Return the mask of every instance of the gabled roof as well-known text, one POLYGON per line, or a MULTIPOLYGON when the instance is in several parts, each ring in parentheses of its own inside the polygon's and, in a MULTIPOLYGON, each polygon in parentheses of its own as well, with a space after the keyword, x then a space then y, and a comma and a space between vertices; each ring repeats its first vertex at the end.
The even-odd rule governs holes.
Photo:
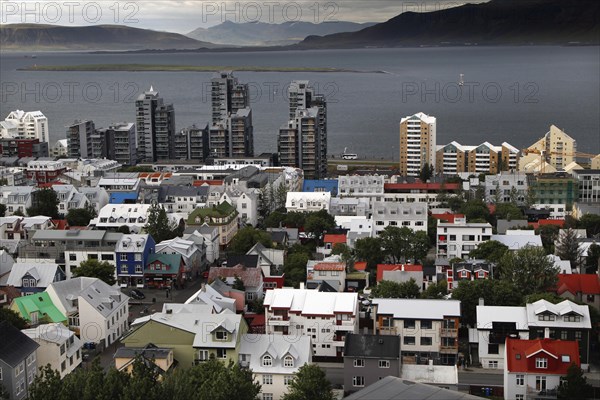
POLYGON ((122 305, 128 302, 129 297, 121 293, 121 291, 110 286, 98 278, 81 277, 71 279, 50 284, 46 292, 53 291, 58 299, 61 303, 61 308, 67 311, 68 313, 77 311, 77 307, 73 305, 70 299, 79 299, 79 303, 83 301, 87 302, 90 306, 98 311, 102 316, 107 317, 122 305))
POLYGON ((21 287, 23 277, 29 275, 35 279, 36 283, 35 287, 40 288, 46 288, 53 282, 59 267, 56 263, 22 263, 18 262, 13 264, 7 283, 10 286, 21 287))
POLYGON ((209 274, 208 280, 211 281, 220 277, 227 278, 235 278, 236 276, 240 278, 246 288, 251 287, 257 287, 261 285, 263 280, 262 277, 262 270, 258 268, 247 268, 241 265, 237 265, 233 267, 227 267, 211 268, 209 274))
MULTIPOLYGON (((67 328, 66 326, 61 323, 54 323, 50 324, 45 324, 39 325, 35 328, 25 329, 21 331, 33 340, 38 339, 53 343, 60 344, 67 342, 69 338, 75 335, 75 333, 67 328)), ((80 340, 75 338, 73 339, 80 340)))
POLYGON ((410 264, 377 264, 377 282, 383 281, 384 272, 389 271, 395 271, 416 272, 422 272, 423 269, 422 265, 410 264))
POLYGON ((325 315, 332 316, 336 313, 345 313, 354 314, 357 308, 358 302, 358 297, 356 293, 340 293, 318 292, 306 289, 279 288, 266 291, 264 305, 273 309, 282 308, 300 312, 306 315, 325 315))
POLYGON ((344 271, 346 266, 346 264, 342 262, 319 262, 312 267, 316 271, 344 271))
POLYGON ((534 303, 526 305, 527 317, 530 325, 535 325, 547 327, 565 327, 566 323, 570 328, 591 329, 591 322, 589 308, 587 305, 579 305, 569 300, 565 300, 557 304, 554 304, 542 299, 537 301, 534 303), (552 313, 558 317, 553 321, 539 321, 538 316, 544 313, 552 313), (565 322, 562 317, 574 313, 582 317, 579 322, 565 322))
POLYGON ((580 293, 586 295, 600 295, 600 277, 595 274, 558 274, 558 280, 555 291, 560 295, 566 292, 574 294, 580 293))
MULTIPOLYGON (((2 333, 2 340, 0 340, 0 359, 13 368, 14 368, 27 357, 36 350, 39 346, 36 342, 23 333, 18 329, 6 321, 0 321, 0 330, 2 333)), ((7 370, 6 373, 10 373, 7 370)))
POLYGON ((436 386, 412 381, 392 376, 387 376, 372 384, 346 397, 345 400, 404 400, 408 399, 413 400, 481 400, 481 397, 474 396, 469 394, 452 390, 441 388, 436 386))
POLYGON ((248 334, 241 337, 239 354, 243 354, 249 356, 250 363, 249 367, 256 373, 266 373, 270 374, 275 373, 293 375, 303 364, 312 362, 312 353, 311 340, 310 336, 303 335, 296 337, 291 341, 283 335, 265 334, 248 334), (262 357, 267 353, 273 358, 271 366, 262 366, 262 357), (287 355, 292 356, 294 362, 292 367, 284 367, 283 360, 287 355))
POLYGON ((344 350, 344 357, 351 357, 387 359, 399 359, 400 355, 400 337, 395 335, 373 335, 348 333, 346 336, 344 350))
POLYGON ((568 367, 573 363, 580 367, 579 348, 577 341, 567 341, 548 339, 525 340, 507 337, 506 342, 506 357, 507 363, 506 367, 509 373, 533 373, 549 375, 566 375, 568 367), (553 363, 548 363, 548 367, 543 370, 535 368, 535 363, 531 368, 528 359, 535 357, 541 357, 540 353, 544 353, 549 358, 555 359, 553 363))
POLYGON ((342 244, 346 244, 346 235, 344 234, 325 234, 324 237, 323 242, 326 243, 330 243, 333 245, 332 246, 339 243, 342 244))
POLYGON ((460 317, 460 301, 456 300, 411 299, 376 299, 372 300, 372 304, 377 305, 377 315, 391 315, 397 319, 423 319, 440 320, 446 317, 460 317))
POLYGON ((169 254, 155 253, 148 256, 147 262, 145 268, 146 272, 151 273, 157 273, 174 274, 178 273, 181 265, 182 259, 181 254, 169 254), (168 266, 167 270, 151 270, 147 267, 154 262, 158 261, 168 266))
POLYGON ((20 313, 22 318, 28 321, 31 321, 30 313, 38 312, 40 319, 47 317, 50 322, 63 322, 67 320, 66 316, 55 306, 47 292, 42 292, 34 295, 19 297, 14 299, 13 301, 20 313))

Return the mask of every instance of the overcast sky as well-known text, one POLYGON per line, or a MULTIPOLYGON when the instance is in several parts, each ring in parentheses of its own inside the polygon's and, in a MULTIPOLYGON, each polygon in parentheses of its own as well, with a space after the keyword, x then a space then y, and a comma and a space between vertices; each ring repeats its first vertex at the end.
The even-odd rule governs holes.
POLYGON ((276 0, 211 1, 189 0, 98 0, 94 1, 76 0, 16 0, 1 0, 0 5, 0 23, 42 23, 72 26, 102 24, 117 24, 150 29, 186 33, 200 27, 209 27, 228 20, 234 22, 262 22, 279 23, 289 21, 306 21, 316 23, 331 21, 382 22, 406 11, 426 12, 449 8, 469 2, 478 3, 486 0, 459 1, 437 0, 397 1, 393 0, 345 0, 341 1, 311 0, 286 1, 276 0))

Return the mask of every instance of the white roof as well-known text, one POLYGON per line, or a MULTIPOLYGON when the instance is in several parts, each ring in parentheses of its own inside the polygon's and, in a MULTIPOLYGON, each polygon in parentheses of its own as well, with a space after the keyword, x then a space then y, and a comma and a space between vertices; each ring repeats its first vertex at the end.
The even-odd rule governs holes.
POLYGON ((528 330, 528 324, 527 315, 525 307, 497 306, 482 306, 478 305, 476 309, 477 325, 477 329, 490 330, 492 329, 493 322, 514 322, 518 330, 528 330))
POLYGON ((331 192, 288 192, 286 199, 286 207, 292 207, 291 202, 293 201, 298 202, 302 201, 305 202, 312 201, 310 202, 317 201, 325 201, 329 203, 331 199, 331 192))
MULTIPOLYGON (((52 323, 50 324, 43 324, 33 328, 21 330, 22 334, 23 333, 32 339, 37 340, 37 339, 42 340, 49 342, 58 344, 62 344, 68 341, 70 337, 76 334, 60 323, 52 323)), ((79 340, 76 336, 74 339, 79 340)))
POLYGON ((312 356, 311 337, 304 335, 298 336, 291 340, 287 337, 283 335, 263 334, 251 334, 249 335, 243 335, 240 342, 240 347, 239 354, 244 354, 249 362, 249 367, 255 373, 280 374, 293 374, 297 372, 300 367, 306 363, 312 363, 312 356), (262 366, 262 357, 268 353, 272 358, 272 366, 262 366), (294 362, 293 367, 284 367, 283 360, 288 355, 292 355, 294 362))
POLYGON ((350 313, 354 315, 357 309, 358 303, 357 293, 339 293, 317 292, 313 290, 303 289, 282 288, 278 289, 268 290, 265 295, 264 305, 273 308, 285 308, 291 311, 298 311, 302 314, 309 315, 334 315, 334 313, 350 313))
POLYGON ((98 184, 98 186, 111 186, 115 185, 120 186, 135 186, 140 180, 139 178, 135 179, 127 178, 101 178, 98 184))
POLYGON ((221 294, 210 285, 204 285, 203 287, 186 300, 185 304, 197 304, 210 306, 218 313, 226 309, 233 312, 236 312, 235 299, 222 296, 221 294))
POLYGON ((440 320, 445 317, 456 316, 460 316, 460 301, 456 300, 441 300, 419 299, 379 299, 377 298, 372 300, 372 304, 377 305, 377 314, 393 315, 393 318, 402 319, 423 319, 440 320))
POLYGON ((507 246, 508 246, 509 250, 518 250, 528 245, 530 246, 541 247, 542 245, 541 236, 535 235, 521 234, 523 235, 492 235, 491 239, 499 242, 507 246))
POLYGON ((143 252, 145 248, 146 242, 148 239, 149 234, 124 234, 121 238, 117 243, 115 250, 115 252, 123 252, 127 253, 136 252, 143 252))
POLYGON ((401 119, 401 123, 407 120, 415 117, 426 123, 431 124, 436 122, 436 118, 423 113, 422 111, 411 116, 408 116, 401 119))
POLYGON ((59 267, 56 263, 49 263, 37 262, 33 263, 27 262, 18 262, 13 264, 7 283, 8 286, 22 287, 22 279, 27 273, 37 280, 35 288, 46 288, 52 283, 59 267))
POLYGON ((123 304, 128 303, 129 297, 123 294, 117 289, 110 286, 101 280, 96 278, 82 277, 51 283, 48 289, 54 291, 64 310, 68 313, 77 311, 77 307, 72 305, 70 299, 78 298, 79 302, 86 301, 101 314, 106 317, 123 304))
POLYGON ((591 329, 591 322, 589 310, 589 306, 585 305, 579 305, 569 300, 565 300, 559 304, 554 304, 542 299, 534 303, 526 305, 527 316, 530 326, 557 327, 565 327, 591 329), (563 316, 570 313, 574 313, 582 317, 580 322, 567 322, 563 320, 563 316), (557 316, 554 321, 539 321, 538 315, 544 312, 548 312, 557 316))
POLYGON ((559 256, 553 255, 548 255, 547 258, 554 263, 554 266, 559 268, 559 273, 571 274, 572 272, 572 268, 570 260, 562 260, 559 256))
POLYGON ((189 257, 197 248, 197 247, 194 241, 186 240, 179 237, 173 238, 175 239, 166 240, 156 244, 155 251, 157 253, 163 252, 167 249, 171 249, 184 256, 185 257, 189 257))

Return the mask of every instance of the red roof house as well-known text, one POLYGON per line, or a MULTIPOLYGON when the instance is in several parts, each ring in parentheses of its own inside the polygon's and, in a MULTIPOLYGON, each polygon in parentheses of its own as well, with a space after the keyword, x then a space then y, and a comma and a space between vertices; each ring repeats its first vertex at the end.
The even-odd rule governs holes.
MULTIPOLYGON (((391 271, 417 272, 421 272, 421 281, 422 279, 422 275, 423 269, 422 265, 404 264, 377 264, 377 282, 383 281, 384 272, 391 271)), ((416 279, 418 285, 420 285, 420 281, 416 279)))
POLYGON ((556 287, 552 291, 557 293, 561 297, 570 299, 579 302, 587 303, 589 305, 600 309, 600 277, 595 274, 558 274, 558 279, 556 287))

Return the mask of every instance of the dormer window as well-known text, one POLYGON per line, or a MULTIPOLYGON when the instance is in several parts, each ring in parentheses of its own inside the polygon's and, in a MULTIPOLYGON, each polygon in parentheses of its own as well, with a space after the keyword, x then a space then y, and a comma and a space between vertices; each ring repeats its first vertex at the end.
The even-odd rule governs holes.
POLYGON ((272 357, 269 355, 264 355, 262 359, 262 366, 272 366, 272 357))
POLYGON ((294 360, 292 356, 290 355, 288 355, 284 357, 284 363, 283 361, 284 367, 294 367, 294 360))
POLYGON ((570 315, 565 315, 563 318, 565 322, 580 322, 581 320, 581 316, 573 314, 568 314, 570 315))
POLYGON ((226 331, 217 331, 215 334, 216 340, 226 341, 228 336, 226 331))
POLYGON ((541 321, 554 321, 555 319, 555 315, 550 313, 545 313, 538 315, 538 320, 541 321))
POLYGON ((536 368, 545 369, 547 368, 547 358, 536 358, 536 368))

